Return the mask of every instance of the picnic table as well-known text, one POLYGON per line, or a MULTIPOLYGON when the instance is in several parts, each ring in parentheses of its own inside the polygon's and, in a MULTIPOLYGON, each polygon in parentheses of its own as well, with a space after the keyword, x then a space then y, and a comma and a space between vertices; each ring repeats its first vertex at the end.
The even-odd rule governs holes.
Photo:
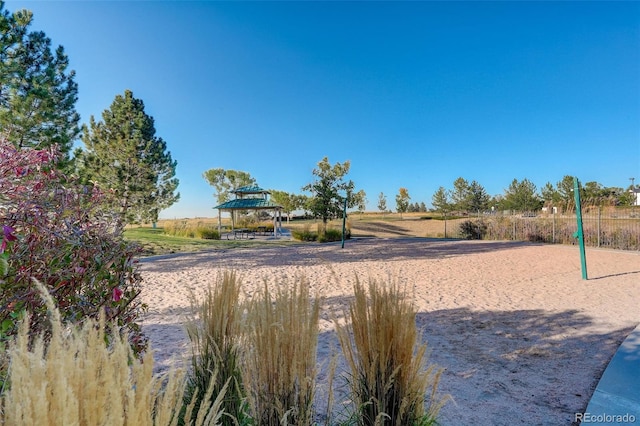
POLYGON ((245 238, 248 239, 252 236, 256 237, 255 236, 255 231, 251 230, 247 228, 237 228, 226 234, 227 235, 227 239, 229 239, 232 234, 234 239, 241 239, 245 238))

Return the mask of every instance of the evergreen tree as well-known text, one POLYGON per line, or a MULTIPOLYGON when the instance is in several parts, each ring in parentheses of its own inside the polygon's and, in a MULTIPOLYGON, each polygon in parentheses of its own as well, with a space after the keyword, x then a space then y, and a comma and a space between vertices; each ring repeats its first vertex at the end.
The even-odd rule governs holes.
POLYGON ((537 193, 536 186, 532 182, 527 179, 524 179, 520 182, 515 178, 505 192, 503 204, 506 209, 520 211, 534 211, 542 207, 542 202, 537 193))
POLYGON ((104 111, 102 115, 103 121, 97 122, 91 117, 89 127, 84 129, 83 139, 85 150, 77 153, 80 174, 85 179, 93 182, 103 189, 113 191, 117 200, 116 209, 127 223, 156 222, 160 211, 170 206, 179 199, 179 194, 175 193, 179 181, 174 177, 177 162, 173 160, 164 140, 155 136, 154 119, 145 113, 143 100, 135 99, 131 91, 126 90, 124 95, 117 95, 110 108, 104 111))
POLYGON ((491 197, 487 194, 484 187, 474 180, 471 183, 468 188, 467 206, 470 211, 475 212, 480 211, 484 211, 488 209, 490 200, 491 197))
POLYGON ((441 213, 445 213, 451 210, 452 207, 450 202, 449 193, 445 188, 441 186, 437 190, 432 197, 432 204, 435 210, 441 213))
POLYGON ((561 200, 558 192, 550 182, 547 182, 541 189, 541 195, 545 206, 550 207, 557 207, 561 200))
POLYGON ((575 197, 573 193, 574 187, 573 176, 565 175, 561 181, 556 184, 557 192, 564 211, 573 211, 575 208, 575 197))
MULTIPOLYGON (((33 16, 31 12, 24 10, 11 14, 4 9, 4 3, 0 1, 0 127, 6 139, 18 148, 26 147, 43 148, 56 144, 67 161, 71 149, 80 132, 78 125, 80 117, 75 109, 78 88, 74 80, 75 71, 68 71, 69 61, 61 45, 53 52, 50 39, 42 32, 27 32, 33 16)), ((66 166, 69 162, 63 161, 58 165, 66 166)))
POLYGON ((454 188, 451 194, 451 203, 453 208, 460 211, 470 211, 469 200, 470 186, 467 180, 466 180, 461 177, 455 180, 453 184, 454 188))

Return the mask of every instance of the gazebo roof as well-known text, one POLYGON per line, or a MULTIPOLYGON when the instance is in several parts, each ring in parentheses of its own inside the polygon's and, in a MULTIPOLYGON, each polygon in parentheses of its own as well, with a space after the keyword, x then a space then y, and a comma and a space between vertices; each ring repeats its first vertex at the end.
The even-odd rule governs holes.
POLYGON ((256 185, 248 185, 250 186, 245 186, 238 188, 232 192, 236 194, 269 194, 270 192, 256 185))
POLYGON ((246 198, 242 199, 237 199, 231 200, 214 207, 214 209, 223 210, 235 210, 268 209, 282 209, 282 206, 279 205, 263 198, 246 198))

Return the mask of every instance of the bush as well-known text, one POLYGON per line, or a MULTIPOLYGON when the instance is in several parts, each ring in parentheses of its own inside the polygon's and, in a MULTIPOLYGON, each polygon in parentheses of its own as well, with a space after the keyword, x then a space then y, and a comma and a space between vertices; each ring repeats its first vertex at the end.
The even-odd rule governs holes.
POLYGON ((479 240, 483 239, 487 232, 487 225, 483 221, 479 220, 478 221, 466 220, 460 224, 459 230, 461 238, 472 240, 479 240))
POLYGON ((326 229, 324 233, 321 233, 318 237, 318 241, 321 242, 328 242, 341 241, 342 239, 342 230, 334 229, 328 228, 330 229, 326 229))
POLYGON ((0 256, 0 341, 16 334, 18 321, 26 311, 31 315, 30 326, 34 334, 48 330, 47 311, 32 283, 36 278, 51 292, 65 322, 78 322, 88 317, 97 318, 103 310, 108 321, 114 321, 129 334, 135 352, 140 353, 147 345, 138 322, 146 307, 139 300, 141 279, 135 258, 140 248, 123 240, 123 226, 116 213, 105 208, 110 197, 95 187, 82 186, 56 168, 61 154, 54 148, 43 150, 17 149, 5 141, 0 141, 0 224, 3 230, 0 256))
MULTIPOLYGON (((301 230, 292 230, 292 237, 301 241, 317 241, 322 243, 340 241, 342 240, 342 229, 328 228, 323 231, 321 226, 319 224, 317 232, 311 231, 309 226, 307 225, 301 230)), ((351 236, 351 229, 347 227, 346 232, 345 239, 349 239, 351 236)))
POLYGON ((190 238, 211 239, 220 240, 220 233, 210 225, 199 223, 191 224, 186 221, 166 221, 163 226, 163 232, 167 235, 190 238))
POLYGON ((357 280, 354 287, 355 297, 346 313, 347 325, 336 324, 338 338, 351 373, 348 380, 358 425, 435 425, 438 412, 447 398, 437 396, 437 387, 442 370, 432 364, 425 369, 427 344, 419 344, 415 319, 416 313, 396 284, 383 289, 374 281, 370 281, 368 291, 357 280), (425 411, 425 399, 428 405, 425 411))
POLYGON ((309 226, 305 225, 302 230, 298 230, 296 229, 292 230, 292 237, 297 240, 302 241, 316 241, 318 238, 318 233, 316 232, 311 231, 309 226))
POLYGON ((198 227, 195 233, 197 237, 201 239, 216 240, 220 240, 220 234, 217 230, 209 228, 198 227))

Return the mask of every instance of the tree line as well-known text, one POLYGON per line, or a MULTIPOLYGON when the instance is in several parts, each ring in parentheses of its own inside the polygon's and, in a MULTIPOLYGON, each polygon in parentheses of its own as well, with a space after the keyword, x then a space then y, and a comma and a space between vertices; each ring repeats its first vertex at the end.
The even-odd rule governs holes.
MULTIPOLYGON (((475 181, 469 182, 461 177, 453 181, 453 189, 447 189, 441 186, 432 196, 432 203, 435 211, 442 212, 478 212, 511 210, 516 211, 536 211, 545 207, 550 208, 555 207, 562 211, 571 211, 575 209, 574 180, 572 176, 565 175, 562 179, 555 184, 547 182, 539 191, 534 183, 527 179, 520 180, 514 179, 501 195, 489 196, 483 186, 475 181)), ((626 190, 620 187, 606 187, 597 182, 592 181, 580 186, 580 194, 582 206, 631 206, 634 200, 631 186, 626 190)))
MULTIPOLYGON (((571 211, 575 209, 573 177, 567 175, 555 184, 547 183, 540 191, 529 179, 513 180, 503 194, 490 196, 482 185, 474 180, 470 182, 462 177, 456 178, 451 190, 441 186, 432 196, 433 211, 441 213, 458 213, 504 211, 537 211, 545 207, 555 207, 562 211, 571 211)), ((294 211, 303 211, 304 215, 322 219, 324 223, 331 219, 341 217, 346 199, 348 209, 356 208, 359 213, 365 212, 367 201, 365 190, 356 191, 354 182, 344 180, 350 169, 350 161, 331 165, 325 156, 313 171, 316 180, 300 188, 312 194, 299 194, 270 189, 272 200, 281 206, 288 219, 294 211)), ((580 187, 582 206, 630 206, 633 202, 632 188, 606 187, 596 182, 588 182, 580 187)), ((256 180, 247 172, 219 168, 207 170, 202 176, 216 189, 215 197, 220 204, 229 200, 231 194, 241 186, 256 185, 256 180)), ((412 202, 407 188, 401 187, 395 197, 397 213, 429 212, 424 202, 412 202)), ((386 195, 381 191, 378 196, 377 207, 380 212, 389 212, 386 195)))
POLYGON ((75 71, 69 69, 69 60, 62 45, 54 49, 50 40, 43 31, 30 31, 33 14, 26 9, 12 13, 4 8, 4 2, 0 2, 0 138, 10 142, 18 149, 43 149, 54 146, 63 153, 63 157, 57 166, 66 173, 78 175, 82 184, 95 186, 112 195, 109 205, 127 223, 157 221, 159 211, 178 201, 178 181, 175 177, 177 162, 173 160, 164 140, 156 135, 153 117, 145 114, 143 101, 135 98, 130 90, 116 96, 110 107, 103 112, 101 121, 90 116, 89 124, 80 125, 80 117, 76 109, 78 86, 75 80, 75 71), (82 140, 83 146, 72 152, 74 142, 82 140))

